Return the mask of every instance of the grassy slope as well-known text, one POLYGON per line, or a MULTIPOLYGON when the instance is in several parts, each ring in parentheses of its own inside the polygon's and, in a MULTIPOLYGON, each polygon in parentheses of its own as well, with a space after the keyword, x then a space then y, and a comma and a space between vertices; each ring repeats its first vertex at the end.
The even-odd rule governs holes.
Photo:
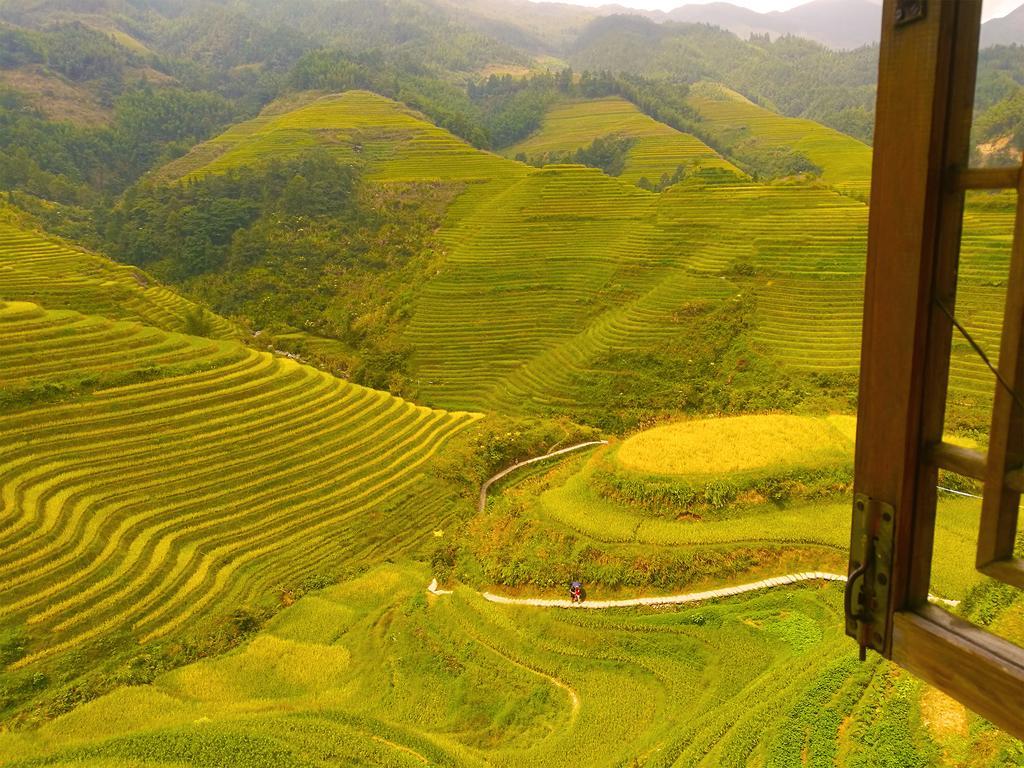
MULTIPOLYGON (((733 577, 729 580, 766 573, 774 577, 788 570, 822 569, 842 571, 849 542, 850 509, 846 497, 794 498, 774 503, 751 498, 701 519, 686 514, 676 518, 671 509, 653 509, 608 496, 594 477, 608 460, 616 461, 614 446, 508 489, 523 513, 556 536, 566 534, 578 536, 612 555, 617 551, 643 550, 653 560, 659 552, 750 547, 767 547, 779 550, 782 562, 768 569, 753 563, 751 573, 733 577)), ((980 512, 979 501, 941 494, 936 546, 939 553, 933 575, 933 591, 944 598, 963 599, 971 589, 987 580, 970 567, 980 512)), ((790 466, 783 463, 773 469, 781 477, 790 466)), ((621 471, 633 471, 618 462, 621 471)), ((852 444, 847 461, 852 464, 852 444)))
POLYGON ((298 602, 239 652, 173 672, 144 688, 125 688, 50 724, 36 734, 0 736, 10 766, 40 766, 49 755, 61 762, 98 766, 145 760, 259 766, 366 763, 377 765, 544 766, 631 765, 636 757, 646 766, 692 765, 797 764, 810 757, 831 764, 837 751, 850 749, 871 765, 876 754, 909 755, 928 744, 915 713, 894 709, 888 729, 875 722, 880 714, 862 700, 884 694, 890 677, 877 662, 861 666, 841 631, 840 589, 797 588, 683 610, 646 610, 592 614, 494 606, 463 588, 449 596, 427 599, 421 590, 430 573, 421 567, 390 566, 298 602))
POLYGON ((390 182, 431 180, 480 182, 496 179, 521 177, 526 172, 521 165, 478 150, 428 122, 422 115, 393 101, 365 91, 350 91, 346 93, 321 96, 306 94, 293 103, 275 103, 255 119, 239 124, 161 170, 158 177, 169 180, 227 171, 236 167, 299 153, 314 146, 326 147, 341 158, 367 163, 371 179, 390 182))
MULTIPOLYGON (((655 400, 647 386, 663 388, 655 409, 686 401, 690 390, 715 379, 737 390, 767 391, 765 382, 791 372, 852 378, 858 364, 867 208, 855 198, 865 192, 871 152, 864 145, 813 123, 779 117, 731 93, 696 87, 693 101, 711 127, 774 146, 793 146, 826 168, 824 180, 849 195, 816 185, 689 181, 654 196, 591 169, 555 165, 538 171, 472 148, 392 101, 360 91, 275 105, 256 120, 237 126, 163 171, 166 178, 213 172, 318 144, 365 164, 368 178, 383 184, 430 180, 462 188, 438 235, 443 245, 440 268, 419 281, 405 340, 417 351, 413 364, 419 400, 442 407, 571 414, 586 421, 605 411, 629 411, 634 401, 655 400), (684 338, 697 318, 719 313, 735 316, 734 338, 684 338), (680 360, 710 357, 701 371, 670 370, 680 360)), ((973 202, 965 231, 964 284, 960 310, 991 344, 1013 209, 999 199, 979 198, 973 202)), ((580 146, 612 130, 682 137, 615 98, 561 104, 532 142, 539 148, 580 146)), ((957 400, 978 424, 991 383, 970 351, 960 345, 955 352, 953 384, 957 400)))
POLYGON ((597 139, 612 136, 632 138, 636 140, 627 155, 625 168, 620 179, 635 184, 642 176, 656 184, 666 172, 670 177, 679 165, 697 168, 719 168, 740 173, 733 165, 722 158, 712 149, 694 137, 680 132, 644 114, 632 103, 619 96, 599 99, 565 102, 554 107, 546 114, 540 131, 504 151, 505 156, 513 157, 521 153, 530 158, 548 153, 569 152, 587 146, 597 139))
POLYGON ((823 169, 822 180, 838 190, 865 200, 870 190, 871 152, 870 147, 853 138, 809 120, 784 117, 756 105, 738 93, 718 84, 700 83, 693 87, 688 102, 697 111, 706 129, 728 146, 750 139, 758 145, 768 148, 784 148, 796 150, 823 169))
MULTIPOLYGON (((44 305, 49 310, 73 310, 84 314, 99 315, 110 319, 135 321, 167 331, 182 331, 188 315, 198 309, 194 304, 159 285, 138 269, 117 264, 101 256, 87 252, 32 230, 9 209, 0 205, 0 299, 11 301, 28 301, 44 305)), ((216 338, 231 338, 238 330, 223 318, 209 316, 209 335, 216 338)))
POLYGON ((137 643, 159 644, 197 637, 235 610, 270 611, 283 590, 291 590, 310 576, 327 577, 422 544, 452 515, 450 487, 430 479, 427 469, 443 442, 475 420, 476 415, 432 410, 350 384, 293 361, 253 351, 234 341, 188 336, 120 317, 150 319, 174 326, 184 302, 165 290, 141 288, 134 272, 91 254, 81 254, 7 224, 2 230, 0 288, 0 390, 14 405, 0 413, 0 563, 0 634, 22 648, 2 675, 7 692, 16 699, 39 692, 37 681, 71 682, 82 673, 110 668, 141 652, 137 643), (5 299, 21 295, 88 313, 5 299))

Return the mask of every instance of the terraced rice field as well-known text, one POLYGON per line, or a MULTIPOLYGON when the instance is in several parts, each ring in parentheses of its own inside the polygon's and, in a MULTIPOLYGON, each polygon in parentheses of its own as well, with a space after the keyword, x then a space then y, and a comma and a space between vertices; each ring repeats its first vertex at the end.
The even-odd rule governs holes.
POLYGON ((859 202, 826 190, 806 186, 747 184, 738 185, 680 185, 668 191, 660 208, 659 225, 677 230, 681 239, 691 245, 690 269, 698 273, 721 274, 737 264, 745 264, 758 279, 750 285, 757 297, 757 317, 750 338, 786 365, 801 369, 821 371, 855 371, 859 362, 868 208, 859 202))
POLYGON ((635 185, 642 177, 656 184, 664 174, 672 176, 680 165, 693 169, 715 168, 741 174, 738 169, 697 138, 678 131, 646 115, 630 102, 620 97, 565 102, 555 106, 546 114, 540 130, 521 142, 502 151, 508 157, 515 157, 521 153, 530 158, 552 153, 570 152, 589 145, 599 138, 614 137, 636 139, 627 155, 625 168, 619 179, 635 185))
POLYGON ((658 196, 640 193, 593 170, 563 166, 538 171, 451 226, 444 235, 450 246, 445 270, 425 287, 407 336, 416 349, 423 396, 430 402, 461 407, 505 407, 535 399, 540 406, 572 401, 571 379, 587 376, 591 361, 614 350, 654 349, 674 332, 680 310, 698 300, 719 303, 752 289, 757 299, 757 320, 751 332, 754 343, 782 363, 806 370, 857 370, 867 209, 863 204, 830 191, 800 186, 683 183, 658 196), (743 284, 733 280, 734 268, 746 263, 761 279, 743 284))
MULTIPOLYGON (((607 366, 618 353, 657 352, 677 331, 681 311, 702 302, 714 307, 744 296, 754 298, 754 318, 747 333, 753 350, 793 370, 853 376, 859 363, 867 208, 859 199, 866 196, 871 151, 860 143, 822 127, 774 115, 731 92, 707 84, 693 89, 694 103, 709 124, 775 146, 792 146, 826 167, 825 181, 846 194, 811 185, 765 185, 738 178, 732 183, 686 182, 655 196, 591 169, 556 165, 538 171, 472 148, 397 103, 359 90, 316 99, 295 109, 273 108, 256 120, 237 126, 168 169, 176 176, 219 171, 318 143, 365 163, 369 178, 378 182, 436 181, 464 185, 439 234, 445 249, 445 265, 420 286, 405 341, 416 350, 413 365, 420 399, 443 408, 548 412, 580 402, 580 388, 597 376, 624 374, 607 366)), ((1012 210, 1004 201, 972 196, 967 222, 959 310, 993 348, 1006 269, 1012 210)), ((649 140, 691 141, 616 98, 563 103, 551 111, 542 131, 508 153, 573 149, 611 132, 639 137, 634 154, 649 140)), ((953 394, 980 415, 991 392, 990 376, 965 344, 954 350, 953 394)))
MULTIPOLYGON (((134 320, 165 331, 182 331, 186 315, 196 309, 195 305, 152 281, 137 268, 119 265, 99 255, 90 253, 28 230, 5 215, 0 206, 0 300, 33 302, 51 310, 68 310, 120 320, 134 320)), ((230 338, 238 333, 228 321, 207 312, 211 327, 211 337, 230 338)))
MULTIPOLYGON (((576 547, 591 546, 610 558, 618 553, 642 553, 646 561, 656 561, 660 553, 766 547, 779 549, 780 559, 774 570, 737 575, 731 582, 782 575, 790 571, 834 569, 838 558, 844 558, 849 545, 850 506, 846 494, 804 498, 797 497, 772 503, 752 498, 729 506, 723 513, 701 517, 635 503, 621 494, 608 494, 605 474, 611 461, 621 472, 644 478, 657 476, 657 465, 635 468, 621 458, 627 441, 543 470, 504 490, 520 515, 535 522, 553 542, 567 533, 580 539, 576 547)), ((971 563, 980 511, 977 500, 941 493, 935 548, 943 553, 932 576, 932 592, 940 597, 959 600, 986 579, 963 563, 971 563)), ((590 598, 635 596, 615 591, 616 584, 590 583, 590 598)), ((773 476, 783 479, 790 465, 776 462, 773 476)), ((724 473, 716 475, 694 474, 689 476, 725 480, 735 476, 724 473)), ((716 580, 700 582, 700 588, 721 586, 716 580)), ((771 417, 749 417, 766 419, 765 434, 772 428, 771 417)), ((501 494, 492 494, 492 504, 502 505, 501 494)), ((853 462, 851 442, 845 462, 853 462)), ((810 462, 796 462, 796 466, 815 468, 810 462)), ((723 455, 723 468, 732 460, 723 455)))
POLYGON ((124 688, 49 724, 36 734, 0 734, 0 748, 12 768, 56 763, 95 766, 135 763, 185 762, 247 766, 303 766, 321 762, 335 764, 482 766, 690 765, 742 765, 752 761, 783 765, 854 759, 873 766, 885 755, 910 755, 935 746, 919 718, 921 687, 907 680, 897 681, 876 661, 860 664, 842 631, 841 589, 809 585, 691 608, 590 612, 560 611, 494 605, 464 587, 449 595, 428 599, 422 590, 429 571, 418 566, 387 566, 301 601, 280 614, 265 631, 238 652, 168 673, 149 686, 124 688), (883 699, 896 704, 881 711, 876 704, 883 699))
POLYGON ((30 653, 13 666, 24 667, 116 632, 144 641, 167 636, 195 621, 286 583, 384 551, 404 550, 441 521, 444 514, 419 472, 444 441, 475 417, 425 409, 342 381, 291 361, 237 348, 223 350, 217 365, 201 372, 95 393, 87 401, 2 415, 0 425, 6 439, 0 455, 0 499, 0 621, 7 626, 25 626, 36 640, 30 653))
MULTIPOLYGON (((450 246, 444 271, 425 286, 407 335, 415 350, 422 394, 431 402, 485 403, 491 399, 490 391, 544 352, 586 329, 612 301, 598 297, 612 285, 621 282, 620 295, 656 261, 638 250, 630 232, 633 223, 652 217, 654 197, 609 178, 597 170, 574 166, 557 166, 536 172, 484 204, 443 235, 450 246)), ((542 396, 558 391, 549 385, 537 393, 542 396)))
POLYGON ((854 417, 834 416, 823 418, 782 415, 764 415, 682 421, 640 432, 625 440, 616 453, 617 464, 631 471, 651 474, 707 477, 762 471, 775 467, 803 466, 807 467, 824 466, 848 461, 852 453, 855 424, 854 417))
MULTIPOLYGON (((745 290, 726 277, 737 264, 748 263, 771 278, 754 287, 758 300, 753 342, 781 363, 805 370, 855 372, 858 360, 866 207, 825 189, 745 183, 679 185, 661 196, 649 195, 591 169, 554 165, 538 172, 472 149, 393 102, 363 91, 322 98, 294 111, 267 115, 235 128, 212 142, 225 150, 214 161, 193 172, 210 172, 272 156, 276 142, 297 130, 318 141, 329 135, 334 150, 362 154, 377 181, 472 180, 451 208, 440 234, 448 252, 443 270, 422 286, 406 339, 414 349, 420 398, 443 407, 510 410, 559 408, 578 400, 573 387, 592 374, 594 361, 623 350, 654 349, 673 334, 680 308, 702 300, 718 304, 745 290), (829 324, 807 321, 829 316, 829 324)), ((543 131, 509 152, 575 148, 613 130, 651 138, 684 136, 650 119, 620 98, 564 104, 551 113, 543 131)), ((222 150, 206 147, 190 161, 222 150)))
POLYGON ((772 149, 792 149, 804 155, 813 163, 823 169, 822 180, 836 189, 865 201, 870 193, 871 148, 851 137, 812 121, 781 116, 755 104, 738 93, 719 84, 711 83, 697 83, 691 89, 688 102, 698 113, 705 127, 713 134, 719 135, 730 145, 750 141, 756 146, 772 149))
POLYGON ((370 178, 383 181, 414 181, 433 180, 484 181, 499 177, 516 177, 526 173, 521 165, 475 149, 446 131, 431 124, 420 114, 394 101, 366 91, 355 90, 321 97, 297 108, 281 111, 273 105, 257 118, 234 126, 223 134, 201 145, 185 157, 165 167, 160 175, 167 180, 196 177, 279 158, 297 155, 313 147, 325 148, 342 159, 367 165, 370 178))
POLYGON ((181 310, 192 306, 164 289, 141 287, 135 271, 4 226, 0 280, 0 394, 7 398, 0 424, 0 633, 27 638, 26 651, 7 668, 14 674, 49 668, 120 643, 193 635, 208 622, 312 575, 334 573, 418 546, 451 516, 449 488, 428 479, 425 469, 445 441, 479 417, 473 414, 432 410, 345 382, 296 362, 249 349, 234 341, 192 337, 121 317, 152 319, 166 326, 181 325, 181 310), (84 310, 54 309, 7 297, 20 295, 84 310))
POLYGON ((0 392, 13 393, 54 382, 109 380, 113 377, 145 374, 154 369, 168 370, 175 368, 187 371, 215 365, 238 350, 232 342, 216 341, 167 332, 137 322, 115 321, 96 315, 86 315, 67 310, 49 311, 29 302, 0 302, 0 386, 0 392))
MULTIPOLYGON (((964 220, 956 315, 985 350, 993 363, 997 362, 1008 278, 1016 200, 1013 194, 970 192, 967 199, 967 209, 964 220)), ((994 377, 963 337, 954 332, 950 385, 951 396, 962 405, 985 411, 990 409, 995 387, 994 377)))

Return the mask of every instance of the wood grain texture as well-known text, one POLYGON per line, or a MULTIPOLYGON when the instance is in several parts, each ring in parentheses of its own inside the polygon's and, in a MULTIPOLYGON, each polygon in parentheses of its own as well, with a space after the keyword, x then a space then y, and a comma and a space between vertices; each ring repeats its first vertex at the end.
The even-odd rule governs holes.
POLYGON ((965 705, 1015 736, 1024 738, 1024 650, 951 615, 937 606, 926 605, 915 612, 902 612, 895 617, 894 628, 893 660, 919 677, 957 699, 965 705))
MULTIPOLYGON (((1007 475, 1019 469, 1024 459, 1024 412, 1010 391, 999 385, 995 394, 989 438, 989 450, 976 561, 977 567, 985 571, 1000 561, 1009 562, 1013 560, 1021 493, 1006 483, 1007 475)), ((1018 189, 1017 209, 1000 347, 999 372, 1004 382, 1015 392, 1020 392, 1024 381, 1024 194, 1018 189)), ((1010 582, 1024 587, 1024 580, 1017 578, 1010 582)), ((1019 573, 1019 569, 1010 569, 1008 573, 1019 573)))

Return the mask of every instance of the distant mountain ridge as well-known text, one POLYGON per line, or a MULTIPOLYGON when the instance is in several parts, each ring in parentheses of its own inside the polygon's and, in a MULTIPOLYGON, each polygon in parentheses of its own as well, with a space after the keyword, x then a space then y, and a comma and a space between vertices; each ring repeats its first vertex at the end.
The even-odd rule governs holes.
POLYGON ((992 19, 982 25, 981 46, 986 47, 996 45, 1024 44, 1024 4, 1004 17, 992 19))
MULTIPOLYGON (((751 34, 777 36, 792 35, 812 40, 834 49, 846 50, 879 43, 882 7, 877 0, 813 0, 789 10, 762 13, 727 2, 683 5, 668 12, 639 10, 617 5, 606 5, 594 10, 600 15, 621 14, 641 15, 656 21, 669 21, 710 24, 730 31, 744 39, 751 34)), ((990 20, 982 25, 982 46, 1024 44, 1024 5, 1004 17, 990 20)))

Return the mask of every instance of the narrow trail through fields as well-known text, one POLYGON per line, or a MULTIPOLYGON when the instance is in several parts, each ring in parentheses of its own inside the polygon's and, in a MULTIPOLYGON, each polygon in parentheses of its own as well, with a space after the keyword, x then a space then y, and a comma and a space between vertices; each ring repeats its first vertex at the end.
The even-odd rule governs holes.
MULTIPOLYGON (((488 601, 501 604, 539 607, 601 609, 663 605, 684 604, 728 597, 764 589, 769 589, 814 580, 846 583, 847 575, 816 571, 794 573, 733 586, 704 591, 658 596, 605 600, 586 600, 580 603, 574 603, 568 599, 532 598, 514 598, 487 592, 479 593, 488 601)), ((491 477, 482 485, 477 510, 482 513, 486 507, 487 493, 493 484, 521 467, 591 446, 609 444, 604 440, 582 443, 516 463, 491 477)), ((957 607, 960 601, 942 598, 929 594, 929 601, 949 607, 957 607)), ((450 594, 449 590, 439 590, 436 578, 428 587, 429 592, 436 595, 450 594)))
MULTIPOLYGON (((790 585, 806 581, 819 580, 845 583, 848 579, 845 575, 816 571, 789 574, 781 576, 733 586, 704 591, 660 596, 605 600, 585 600, 581 603, 574 603, 568 599, 526 598, 514 598, 487 592, 479 593, 488 601, 501 604, 543 607, 601 609, 690 603, 733 596, 749 592, 790 585)), ((959 601, 929 595, 929 601, 950 607, 959 606, 959 601)))
POLYGON ((487 495, 490 488, 493 484, 518 469, 525 466, 575 451, 592 446, 609 444, 607 440, 601 440, 581 443, 551 452, 547 454, 518 462, 499 472, 484 482, 481 487, 478 505, 478 512, 483 512, 486 506, 487 495))

